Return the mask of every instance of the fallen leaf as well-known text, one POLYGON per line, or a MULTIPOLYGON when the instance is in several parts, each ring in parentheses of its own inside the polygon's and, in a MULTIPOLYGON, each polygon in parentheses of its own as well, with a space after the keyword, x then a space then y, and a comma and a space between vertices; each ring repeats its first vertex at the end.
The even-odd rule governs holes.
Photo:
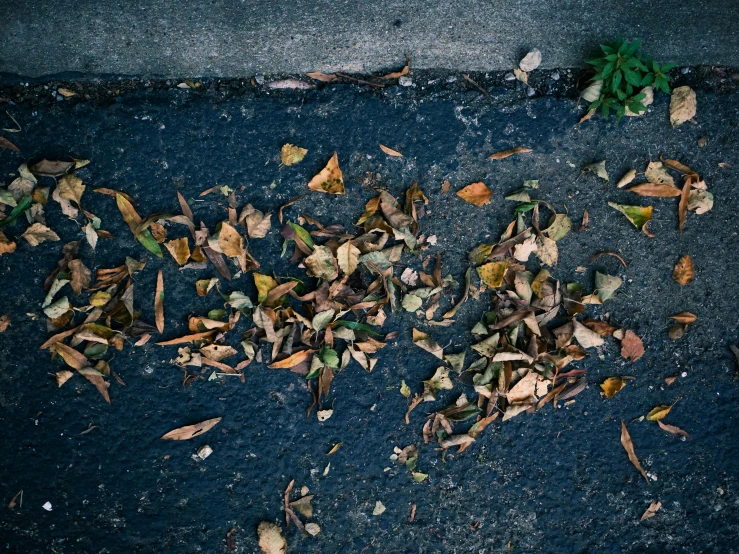
POLYGON ((278 369, 282 369, 291 368, 301 363, 314 353, 317 351, 312 349, 305 350, 299 351, 282 360, 273 363, 267 366, 269 368, 278 369))
POLYGON ((183 237, 178 239, 174 239, 166 242, 165 246, 177 263, 178 265, 182 266, 186 264, 191 254, 187 237, 183 237))
POLYGON ((315 523, 311 522, 305 525, 305 531, 310 535, 314 537, 320 533, 321 529, 319 525, 315 523))
POLYGON ((285 554, 287 551, 287 541, 283 535, 280 527, 272 522, 263 521, 259 523, 257 530, 258 538, 258 543, 260 548, 264 554, 285 554))
POLYGON ((505 261, 493 261, 476 268, 478 274, 481 280, 487 285, 492 288, 496 288, 501 286, 509 264, 505 261))
POLYGON ((58 183, 59 195, 63 198, 75 202, 79 208, 80 206, 81 198, 86 188, 81 179, 73 174, 67 174, 59 179, 58 183))
POLYGON ((90 367, 90 362, 85 356, 72 348, 60 342, 54 344, 55 351, 62 357, 66 364, 76 370, 95 386, 98 391, 103 397, 108 404, 110 404, 110 399, 108 391, 109 383, 105 381, 102 375, 97 369, 90 367))
POLYGON ((474 205, 479 206, 486 204, 490 200, 492 193, 483 182, 477 182, 469 185, 457 192, 457 195, 464 200, 474 205))
POLYGON ((345 190, 342 172, 339 167, 338 158, 338 154, 334 153, 324 169, 314 176, 308 184, 308 189, 316 191, 334 194, 345 194, 345 190))
POLYGON ((693 280, 694 274, 694 265, 691 257, 686 254, 679 259, 674 268, 673 273, 673 279, 679 284, 684 286, 688 284, 693 280))
POLYGON ((263 212, 255 209, 249 203, 240 214, 239 221, 245 223, 246 225, 249 238, 265 238, 270 230, 271 228, 271 213, 264 214, 263 212))
POLYGON ((714 197, 712 193, 704 190, 690 190, 688 197, 688 202, 687 209, 690 211, 695 211, 697 215, 703 214, 711 210, 714 204, 714 197))
POLYGON ((690 193, 692 189, 693 178, 690 176, 685 176, 684 182, 678 207, 679 231, 682 234, 686 220, 690 193))
POLYGON ((671 125, 675 128, 687 121, 695 117, 697 109, 697 102, 696 93, 688 86, 683 86, 673 89, 670 104, 670 119, 671 125))
POLYGON ((625 191, 635 193, 641 196, 650 197, 677 197, 681 195, 681 190, 673 185, 648 182, 646 183, 635 185, 625 191))
POLYGON ((533 235, 524 240, 521 244, 518 244, 513 247, 513 257, 517 260, 523 262, 528 261, 529 257, 532 253, 536 252, 538 248, 537 243, 537 238, 533 235))
MULTIPOLYGON (((581 93, 580 97, 587 102, 590 103, 597 101, 600 97, 602 92, 603 84, 603 80, 595 80, 581 93)), ((590 110, 592 111, 587 113, 595 113, 595 110, 590 110)))
POLYGON ((0 231, 0 256, 6 254, 11 253, 15 251, 17 247, 16 243, 14 241, 10 241, 5 234, 0 231))
POLYGON ((445 180, 442 184, 441 186, 441 190, 443 194, 447 194, 451 188, 451 184, 449 180, 445 180))
POLYGON ((572 322, 573 324, 573 336, 582 347, 585 348, 599 347, 604 343, 604 339, 599 335, 581 323, 577 320, 573 318, 572 322))
POLYGON ((532 152, 533 149, 525 147, 520 146, 497 152, 489 156, 488 159, 493 160, 497 160, 504 159, 517 154, 528 153, 532 152))
POLYGON ((623 280, 619 277, 601 273, 596 270, 595 279, 595 284, 596 292, 601 301, 605 301, 613 297, 616 290, 620 287, 623 282, 623 280))
POLYGON ((628 382, 622 378, 618 377, 609 377, 600 385, 604 393, 607 398, 612 398, 614 395, 625 387, 628 382))
POLYGON ((200 348, 200 352, 208 359, 214 361, 219 362, 238 353, 232 346, 212 344, 200 348))
POLYGON ((11 321, 9 316, 7 314, 5 315, 0 316, 0 333, 2 333, 6 331, 10 325, 11 321))
POLYGON ((4 137, 0 136, 0 150, 8 149, 14 152, 19 153, 20 153, 20 151, 18 147, 13 143, 4 137))
POLYGON ((319 72, 310 72, 305 75, 309 77, 319 81, 329 83, 333 82, 337 80, 337 75, 333 74, 327 74, 319 72))
POLYGON ((636 228, 643 231, 646 229, 646 225, 652 218, 653 206, 648 206, 644 207, 640 206, 625 205, 608 202, 608 205, 613 208, 624 214, 636 228))
POLYGON ((78 259, 74 259, 69 262, 68 267, 70 271, 70 285, 76 295, 80 295, 84 289, 89 287, 91 279, 91 271, 78 259))
POLYGON ((591 164, 587 165, 582 168, 582 172, 592 172, 605 181, 609 180, 608 174, 606 170, 606 160, 601 161, 591 164))
POLYGON ((220 232, 218 238, 218 244, 225 255, 232 258, 241 256, 244 250, 243 238, 236 229, 226 222, 222 222, 220 232))
POLYGON ((674 405, 661 405, 654 408, 647 414, 646 419, 650 421, 657 421, 662 419, 668 415, 674 405))
POLYGON ((303 148, 287 143, 281 147, 281 162, 287 166, 291 166, 300 163, 304 158, 308 151, 307 149, 303 148))
POLYGON ((154 304, 155 322, 158 330, 160 334, 164 332, 164 326, 165 324, 163 304, 164 300, 164 283, 162 270, 159 270, 157 280, 154 304))
POLYGON ((534 70, 538 68, 542 60, 542 54, 538 49, 534 49, 528 53, 524 57, 519 63, 519 67, 522 71, 529 72, 534 70))
POLYGON ((443 349, 425 333, 422 332, 415 328, 412 329, 412 339, 415 344, 440 359, 443 359, 443 349))
POLYGON ((632 363, 635 362, 642 357, 645 352, 642 340, 631 330, 626 330, 623 338, 621 342, 621 356, 626 359, 630 360, 632 363))
POLYGON ((372 513, 373 516, 378 516, 385 512, 386 509, 383 503, 378 500, 376 503, 372 513))
POLYGON ((646 108, 654 102, 654 91, 652 86, 646 86, 641 89, 637 94, 643 94, 645 97, 638 101, 644 108, 636 112, 632 111, 627 105, 625 115, 629 117, 636 117, 646 114, 646 108))
POLYGON ((695 322, 697 320, 697 316, 692 313, 688 312, 681 312, 681 313, 671 316, 670 317, 679 323, 688 324, 695 322))
POLYGON ((663 421, 657 420, 658 426, 667 432, 677 435, 690 439, 691 438, 690 434, 683 430, 678 427, 672 425, 661 423, 663 421))
POLYGON ((655 516, 661 507, 661 502, 657 501, 658 502, 652 502, 642 516, 641 515, 640 522, 650 518, 655 516))
POLYGON ((645 177, 650 183, 661 184, 667 184, 674 187, 675 183, 673 178, 666 170, 662 162, 651 161, 645 171, 645 177))
POLYGON ((621 425, 621 444, 626 451, 629 459, 634 466, 648 482, 649 480, 636 455, 632 441, 624 422, 622 420, 621 425))
POLYGON ((354 273, 358 267, 360 251, 357 247, 353 245, 351 241, 347 241, 337 249, 337 260, 339 268, 343 271, 345 275, 350 275, 354 273))
POLYGON ((210 419, 191 425, 184 426, 171 431, 162 436, 161 439, 166 440, 188 440, 203 434, 207 432, 221 421, 223 417, 219 417, 210 419))
POLYGON ((43 159, 29 167, 30 172, 37 176, 57 177, 63 175, 75 166, 75 162, 57 161, 43 159))
POLYGON ((622 188, 630 183, 635 179, 636 175, 636 169, 631 169, 619 180, 617 184, 617 188, 622 188))
POLYGON ((27 240, 30 245, 35 247, 37 245, 47 241, 59 241, 60 239, 58 235, 54 231, 42 224, 37 222, 27 228, 25 232, 21 236, 27 240))
POLYGON ((338 264, 331 251, 327 246, 315 246, 313 253, 304 259, 304 263, 307 269, 308 275, 330 281, 334 280, 338 275, 338 264))
POLYGON ((525 84, 528 84, 528 73, 518 68, 513 68, 513 70, 512 71, 516 79, 525 84))
POLYGON ((270 82, 266 84, 266 87, 270 89, 277 90, 293 89, 302 90, 307 90, 315 88, 313 84, 303 81, 296 79, 291 78, 289 79, 284 79, 270 82))
POLYGON ((399 78, 408 74, 410 67, 410 57, 406 53, 406 64, 400 71, 396 72, 392 72, 380 77, 382 79, 395 79, 399 78))
POLYGON ((386 146, 382 144, 378 145, 382 151, 388 155, 392 157, 403 157, 403 154, 386 146))

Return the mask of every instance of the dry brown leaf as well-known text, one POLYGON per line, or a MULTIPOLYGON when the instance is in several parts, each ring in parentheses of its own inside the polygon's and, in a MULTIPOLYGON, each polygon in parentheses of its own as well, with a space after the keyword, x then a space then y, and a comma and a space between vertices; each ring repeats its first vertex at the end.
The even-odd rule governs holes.
POLYGON ((205 357, 213 361, 219 362, 226 358, 237 354, 238 353, 233 347, 226 345, 220 345, 213 344, 203 347, 199 350, 205 357))
POLYGON ((626 330, 621 343, 621 356, 626 359, 628 359, 633 363, 642 357, 645 351, 642 341, 632 330, 626 330))
POLYGON ((7 314, 0 316, 0 333, 2 333, 6 331, 10 325, 11 320, 9 316, 7 314))
POLYGON ((380 77, 382 79, 397 79, 408 74, 410 67, 410 58, 406 53, 406 65, 399 71, 390 73, 380 77))
POLYGON ((203 434, 219 423, 223 419, 221 417, 209 419, 192 425, 184 426, 173 430, 160 437, 164 440, 188 440, 203 434))
POLYGON ((478 267, 477 270, 478 275, 485 284, 492 288, 496 288, 501 286, 509 264, 505 261, 493 261, 478 267))
POLYGON ((679 259, 674 268, 673 273, 673 278, 679 285, 687 285, 693 280, 694 274, 694 267, 692 259, 689 255, 684 255, 679 259))
POLYGON ((688 312, 681 312, 681 313, 671 316, 670 317, 679 323, 688 324, 695 322, 697 320, 697 316, 695 314, 688 312))
POLYGON ((328 162, 325 168, 323 169, 315 176, 311 180, 308 184, 308 188, 311 190, 333 194, 345 194, 345 190, 343 176, 338 161, 338 154, 335 152, 328 162))
POLYGON ((191 254, 187 237, 183 237, 178 239, 174 239, 166 242, 165 246, 177 263, 178 265, 182 266, 186 264, 191 254))
POLYGON ((319 81, 329 83, 333 82, 337 80, 337 74, 327 74, 319 72, 311 72, 306 74, 306 76, 319 81))
POLYGON ((77 296, 80 295, 83 289, 85 289, 89 287, 91 279, 91 271, 78 259, 74 259, 69 262, 68 267, 70 271, 70 285, 77 296))
POLYGON ((413 328, 412 335, 412 339, 415 344, 440 359, 443 359, 443 349, 425 333, 422 332, 415 328, 413 328))
POLYGON ((299 351, 282 360, 273 363, 268 366, 268 368, 282 369, 291 368, 303 362, 316 351, 312 349, 305 350, 299 351))
POLYGON ((481 206, 487 203, 492 195, 492 193, 483 182, 477 182, 469 185, 457 192, 457 195, 464 200, 477 206, 481 206))
POLYGON ((449 180, 445 180, 442 184, 441 186, 441 190, 443 194, 447 194, 449 191, 451 187, 451 184, 449 180))
POLYGON ((37 222, 27 228, 22 237, 26 239, 30 245, 35 247, 37 245, 47 241, 59 241, 60 239, 58 235, 53 230, 42 224, 37 222))
POLYGON ((646 183, 635 185, 625 190, 628 192, 632 192, 644 197, 676 197, 681 196, 681 189, 669 184, 648 182, 646 183))
POLYGON ((163 304, 164 302, 164 283, 162 270, 159 270, 157 280, 154 304, 155 318, 156 326, 160 334, 164 332, 164 328, 165 324, 163 304))
POLYGON ((641 515, 640 521, 643 521, 652 517, 654 517, 661 507, 661 502, 657 501, 658 502, 652 502, 642 516, 641 515))
POLYGON ((518 146, 514 148, 502 151, 497 152, 489 156, 488 159, 495 160, 504 159, 517 154, 528 153, 534 151, 530 148, 518 146))
POLYGON ((67 174, 60 178, 57 185, 60 197, 75 202, 79 208, 81 199, 81 198, 86 188, 81 179, 73 174, 67 174))
POLYGON ((236 229, 226 222, 222 222, 218 240, 219 246, 225 255, 232 258, 241 256, 244 251, 243 238, 236 229))
POLYGON ((91 367, 88 359, 82 354, 70 347, 60 342, 54 344, 54 348, 59 355, 64 359, 65 363, 76 370, 95 386, 98 391, 110 405, 110 399, 108 391, 109 383, 105 381, 102 375, 98 370, 91 367))
POLYGON ((652 183, 665 184, 676 186, 673 178, 666 170, 662 162, 650 161, 646 170, 645 171, 646 180, 652 183))
POLYGON ((8 149, 14 152, 19 153, 20 153, 20 151, 18 147, 10 141, 4 137, 0 137, 0 151, 6 149, 8 149))
POLYGON ((14 241, 10 241, 4 233, 0 230, 0 256, 6 254, 11 253, 15 251, 17 247, 16 243, 14 241))
MULTIPOLYGON (((684 184, 682 189, 678 207, 679 229, 680 233, 682 234, 686 220, 688 204, 689 204, 689 198, 692 184, 694 180, 691 175, 687 175, 684 180, 684 184)), ((697 180, 697 175, 695 179, 697 180)))
POLYGON ((382 144, 379 144, 380 149, 385 153, 390 156, 395 157, 403 157, 403 154, 382 144))
POLYGON ((645 480, 649 481, 646 473, 642 467, 636 455, 632 441, 624 422, 622 420, 621 425, 621 444, 626 451, 629 459, 633 465, 637 468, 645 480))
POLYGON ((203 332, 196 333, 179 337, 166 341, 156 343, 157 345, 162 346, 166 346, 183 344, 205 339, 212 337, 217 331, 215 330, 211 330, 203 332))
POLYGON ((308 151, 307 149, 303 148, 287 143, 281 149, 281 162, 287 166, 291 166, 301 162, 304 158, 308 151))
POLYGON ((630 169, 617 183, 617 188, 622 188, 633 181, 636 176, 636 169, 630 169))
POLYGON ((265 238, 271 228, 271 212, 266 214, 258 210, 254 209, 252 205, 248 204, 241 213, 239 218, 239 222, 247 224, 246 225, 249 238, 265 238))
POLYGON ((351 275, 357 269, 359 256, 361 254, 360 250, 349 241, 346 242, 337 249, 337 260, 339 266, 345 275, 351 275))
POLYGON ((607 398, 612 398, 615 394, 621 390, 626 386, 627 382, 625 379, 618 377, 609 377, 600 385, 604 393, 607 398))
POLYGON ((599 347, 604 343, 604 339, 598 334, 581 323, 576 319, 573 318, 572 322, 573 324, 573 336, 583 348, 599 347))
POLYGON ((304 263, 310 276, 323 279, 330 281, 334 280, 338 275, 338 264, 329 247, 316 245, 312 254, 304 259, 304 263))
POLYGON ((658 426, 667 432, 677 435, 690 439, 691 438, 690 434, 683 430, 678 427, 672 425, 661 423, 663 421, 657 420, 658 426))
POLYGON ((287 542, 283 535, 280 527, 272 522, 264 521, 260 522, 257 530, 260 550, 265 554, 285 554, 287 550, 287 542))
POLYGON ((688 86, 683 86, 673 89, 670 104, 670 122, 674 128, 695 117, 697 109, 697 102, 696 93, 688 86))

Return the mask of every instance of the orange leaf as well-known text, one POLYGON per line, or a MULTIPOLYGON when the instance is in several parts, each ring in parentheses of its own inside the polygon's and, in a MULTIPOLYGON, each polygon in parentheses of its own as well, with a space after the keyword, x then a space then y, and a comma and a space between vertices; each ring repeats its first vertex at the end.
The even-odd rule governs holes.
POLYGON ((381 150, 385 153, 390 156, 397 157, 403 157, 403 154, 386 146, 382 144, 379 145, 379 146, 381 150))
POLYGON ((185 426, 172 430, 161 437, 161 439, 168 440, 188 440, 205 433, 216 425, 221 421, 222 417, 217 417, 200 422, 196 424, 185 426))
POLYGON ((679 285, 686 285, 690 283, 694 276, 694 266, 691 257, 688 255, 684 255, 679 260, 675 266, 673 272, 673 278, 679 285))
POLYGON ((679 323, 688 324, 695 322, 697 320, 697 316, 695 314, 688 312, 682 312, 670 317, 679 323))
POLYGON ((469 185, 457 192, 457 195, 464 200, 477 206, 481 206, 487 203, 492 195, 492 193, 483 182, 477 182, 469 185))
POLYGON ((164 346, 176 345, 186 343, 192 342, 210 337, 216 333, 216 330, 204 331, 206 332, 197 333, 175 338, 170 340, 156 343, 157 345, 164 346))
POLYGON ((488 159, 495 160, 504 159, 511 156, 518 154, 525 153, 529 153, 533 151, 531 148, 523 147, 519 146, 514 148, 502 151, 497 152, 488 157, 488 159))
MULTIPOLYGON (((686 219, 687 209, 689 200, 689 196, 693 180, 693 176, 689 175, 686 175, 681 193, 678 209, 679 223, 679 231, 682 233, 686 219)), ((697 181, 697 176, 694 177, 697 181)))
POLYGON ((315 350, 309 349, 307 350, 299 351, 284 359, 273 363, 268 366, 270 368, 282 369, 283 368, 291 368, 301 363, 306 360, 309 356, 315 352, 315 350))

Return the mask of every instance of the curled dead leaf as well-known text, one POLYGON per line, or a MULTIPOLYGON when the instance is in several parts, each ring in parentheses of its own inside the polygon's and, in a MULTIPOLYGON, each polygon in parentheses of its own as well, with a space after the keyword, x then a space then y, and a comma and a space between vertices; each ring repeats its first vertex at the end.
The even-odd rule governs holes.
POLYGON ((694 266, 691 256, 686 254, 679 259, 674 268, 673 273, 673 279, 679 284, 684 286, 688 284, 693 280, 694 274, 694 266))
POLYGON ((338 161, 338 154, 335 152, 328 162, 325 168, 323 169, 315 176, 311 180, 308 184, 308 188, 311 190, 333 194, 345 194, 345 190, 343 176, 338 161))
POLYGON ((221 416, 216 418, 208 419, 192 425, 184 426, 173 430, 160 437, 164 440, 188 440, 203 434, 208 431, 216 425, 222 420, 221 416))
POLYGON ((457 192, 457 195, 464 200, 476 206, 481 206, 489 202, 492 195, 492 193, 483 182, 477 182, 469 185, 457 192))

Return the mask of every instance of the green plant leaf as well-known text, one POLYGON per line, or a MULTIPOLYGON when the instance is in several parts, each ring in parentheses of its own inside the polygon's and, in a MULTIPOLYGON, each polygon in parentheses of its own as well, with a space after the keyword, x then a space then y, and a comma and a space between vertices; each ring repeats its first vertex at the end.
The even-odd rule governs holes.
POLYGON ((149 229, 147 229, 137 235, 136 236, 137 240, 149 251, 159 258, 163 257, 163 254, 159 244, 154 238, 151 233, 149 229))
POLYGON ((23 197, 20 201, 14 208, 11 212, 9 216, 4 219, 0 221, 0 228, 4 227, 11 224, 15 222, 21 214, 31 207, 33 201, 31 197, 23 197))
POLYGON ((625 215, 629 220, 637 229, 642 230, 647 223, 651 220, 653 208, 652 206, 644 206, 646 207, 619 204, 612 202, 608 202, 608 205, 625 215))

